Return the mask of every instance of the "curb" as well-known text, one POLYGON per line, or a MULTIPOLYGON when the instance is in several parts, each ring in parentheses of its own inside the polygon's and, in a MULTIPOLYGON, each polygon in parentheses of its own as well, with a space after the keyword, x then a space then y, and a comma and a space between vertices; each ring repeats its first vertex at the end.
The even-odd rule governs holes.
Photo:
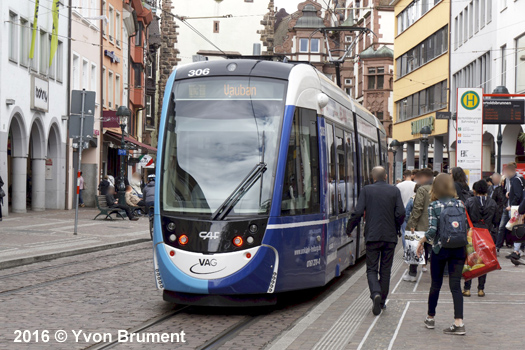
POLYGON ((56 259, 60 258, 106 250, 117 248, 140 243, 152 241, 148 238, 141 238, 139 239, 131 240, 99 245, 72 250, 46 254, 30 257, 21 258, 10 260, 4 261, 0 261, 0 270, 26 265, 38 262, 56 259))

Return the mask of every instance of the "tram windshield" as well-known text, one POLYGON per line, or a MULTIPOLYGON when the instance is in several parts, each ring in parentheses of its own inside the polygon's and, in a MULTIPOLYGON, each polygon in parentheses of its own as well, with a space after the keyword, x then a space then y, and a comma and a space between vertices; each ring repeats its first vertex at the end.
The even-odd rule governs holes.
POLYGON ((266 163, 265 170, 241 197, 229 212, 229 217, 243 215, 264 215, 269 213, 274 180, 282 117, 284 112, 284 102, 286 83, 278 80, 248 77, 211 77, 176 81, 170 101, 165 128, 164 155, 162 170, 161 204, 164 211, 181 214, 212 216, 253 170, 258 163, 266 163))

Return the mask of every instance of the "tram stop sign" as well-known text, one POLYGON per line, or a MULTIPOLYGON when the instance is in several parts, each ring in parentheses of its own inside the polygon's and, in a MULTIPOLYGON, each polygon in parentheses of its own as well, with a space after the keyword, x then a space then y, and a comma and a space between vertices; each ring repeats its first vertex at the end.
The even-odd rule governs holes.
MULTIPOLYGON (((71 138, 76 138, 80 137, 82 106, 82 100, 83 90, 72 90, 69 124, 69 134, 71 138)), ((96 92, 92 91, 85 91, 84 110, 84 116, 83 137, 93 137, 94 121, 95 108, 96 92)))

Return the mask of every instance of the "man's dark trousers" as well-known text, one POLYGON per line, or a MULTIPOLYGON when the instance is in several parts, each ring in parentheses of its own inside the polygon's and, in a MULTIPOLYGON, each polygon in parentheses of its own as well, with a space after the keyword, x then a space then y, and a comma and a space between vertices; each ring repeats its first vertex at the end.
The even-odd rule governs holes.
POLYGON ((396 243, 388 242, 368 242, 366 245, 366 255, 367 277, 372 299, 377 294, 381 295, 381 306, 385 304, 389 291, 390 280, 391 276, 391 270, 393 263, 393 259, 395 251, 396 243))

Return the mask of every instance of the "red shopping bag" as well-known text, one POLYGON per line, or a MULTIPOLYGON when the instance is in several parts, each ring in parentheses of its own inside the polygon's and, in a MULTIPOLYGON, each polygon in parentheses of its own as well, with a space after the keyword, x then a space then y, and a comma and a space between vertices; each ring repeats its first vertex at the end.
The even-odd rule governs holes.
POLYGON ((495 245, 491 235, 488 229, 474 227, 467 213, 467 217, 470 228, 468 232, 467 258, 463 270, 463 276, 467 281, 486 274, 489 272, 502 269, 501 268, 497 258, 497 254, 495 245))

